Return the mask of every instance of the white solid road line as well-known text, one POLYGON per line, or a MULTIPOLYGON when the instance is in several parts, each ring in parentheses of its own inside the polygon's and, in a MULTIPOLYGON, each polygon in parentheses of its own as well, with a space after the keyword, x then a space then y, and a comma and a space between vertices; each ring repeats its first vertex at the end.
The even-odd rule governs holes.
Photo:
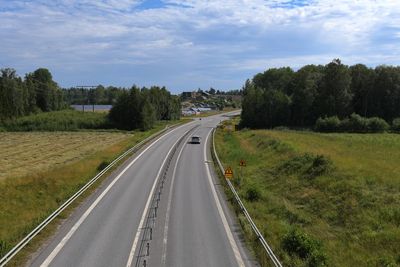
MULTIPOLYGON (((152 197, 153 197, 154 191, 156 187, 157 182, 159 179, 161 175, 161 173, 167 160, 173 149, 179 141, 179 138, 170 149, 161 166, 159 170, 150 193, 144 210, 141 218, 139 226, 136 233, 135 237, 129 256, 128 261, 126 266, 129 267, 132 265, 134 256, 139 238, 141 233, 141 230, 143 227, 144 222, 147 215, 148 209, 150 205, 152 197)), ((189 129, 184 135, 191 130, 189 129)))
MULTIPOLYGON (((245 267, 245 265, 240 252, 234 238, 223 210, 215 189, 213 181, 212 181, 209 164, 205 163, 206 167, 209 184, 211 188, 213 196, 217 206, 218 211, 222 220, 223 225, 227 235, 229 241, 234 253, 237 262, 239 267, 245 267)), ((211 130, 207 135, 206 139, 204 143, 204 158, 205 162, 208 161, 207 158, 207 142, 211 132, 211 130)))
MULTIPOLYGON (((162 266, 166 266, 167 242, 168 238, 169 219, 170 217, 170 210, 171 206, 173 189, 176 173, 177 168, 180 158, 185 147, 185 145, 184 145, 183 145, 177 157, 173 171, 172 177, 169 194, 168 202, 167 206, 165 223, 164 230, 163 246, 162 253, 162 266)), ((185 140, 185 144, 186 144, 190 137, 189 137, 185 140)))
POLYGON ((114 185, 126 171, 128 169, 148 150, 161 139, 167 135, 168 135, 180 128, 188 124, 184 124, 176 129, 161 136, 152 143, 136 157, 132 160, 110 184, 92 204, 74 225, 64 238, 60 242, 56 247, 46 259, 40 266, 45 267, 49 266, 50 264, 58 254, 68 241, 91 212, 114 185))

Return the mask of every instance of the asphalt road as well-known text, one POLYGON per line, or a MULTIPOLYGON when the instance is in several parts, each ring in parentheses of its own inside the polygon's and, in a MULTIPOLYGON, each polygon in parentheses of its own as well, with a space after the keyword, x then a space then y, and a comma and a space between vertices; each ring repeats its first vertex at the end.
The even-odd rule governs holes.
POLYGON ((116 170, 97 191, 84 202, 60 227, 54 237, 33 256, 28 266, 128 266, 252 266, 256 264, 249 255, 241 239, 239 228, 225 201, 219 182, 215 177, 209 147, 211 129, 226 117, 219 115, 198 120, 172 130, 145 147, 116 170), (199 135, 202 139, 201 144, 191 144, 187 142, 192 134, 199 135), (164 179, 163 187, 159 186, 164 179))

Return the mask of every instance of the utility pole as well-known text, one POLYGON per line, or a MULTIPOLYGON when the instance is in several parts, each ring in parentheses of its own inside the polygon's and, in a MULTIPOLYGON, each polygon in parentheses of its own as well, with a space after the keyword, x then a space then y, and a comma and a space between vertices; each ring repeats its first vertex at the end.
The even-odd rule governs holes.
MULTIPOLYGON (((82 95, 82 109, 83 113, 85 110, 84 105, 85 107, 84 91, 86 89, 94 89, 98 87, 99 86, 90 86, 86 85, 82 85, 80 86, 76 86, 76 88, 81 89, 82 95)), ((94 113, 94 101, 92 101, 92 110, 94 113)), ((88 102, 88 99, 86 99, 87 101, 85 102, 88 102)))

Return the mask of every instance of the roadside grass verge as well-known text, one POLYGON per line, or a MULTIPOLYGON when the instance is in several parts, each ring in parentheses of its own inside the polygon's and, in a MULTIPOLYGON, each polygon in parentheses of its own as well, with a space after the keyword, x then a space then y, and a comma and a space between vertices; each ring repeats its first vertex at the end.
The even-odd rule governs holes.
MULTIPOLYGON (((156 127, 149 131, 144 132, 138 131, 123 134, 127 136, 126 137, 114 143, 83 156, 76 160, 42 172, 37 172, 21 177, 7 177, 0 180, 0 225, 2 226, 0 230, 0 258, 4 255, 43 220, 100 171, 105 166, 118 156, 128 149, 147 137, 163 129, 167 124, 170 125, 183 122, 177 121, 173 122, 159 122, 156 127)), ((34 252, 41 243, 56 230, 61 218, 65 218, 78 205, 79 201, 77 201, 69 208, 44 231, 31 243, 12 261, 11 266, 21 266, 27 259, 30 253, 34 252)), ((84 196, 87 196, 96 189, 96 184, 88 189, 84 196)), ((99 184, 108 176, 105 175, 95 183, 99 184)))
MULTIPOLYGON (((321 134, 309 132, 258 130, 244 130, 237 132, 230 131, 231 127, 216 130, 216 147, 222 163, 233 168, 235 176, 233 181, 245 205, 255 222, 282 262, 284 266, 400 266, 400 136, 393 134, 321 134), (240 159, 245 159, 247 163, 239 182, 240 169, 239 164, 240 159)), ((259 259, 263 254, 254 236, 250 234, 248 240, 259 259)), ((239 214, 239 219, 247 236, 251 232, 243 216, 239 214)), ((269 266, 264 258, 259 261, 265 266, 269 266)))

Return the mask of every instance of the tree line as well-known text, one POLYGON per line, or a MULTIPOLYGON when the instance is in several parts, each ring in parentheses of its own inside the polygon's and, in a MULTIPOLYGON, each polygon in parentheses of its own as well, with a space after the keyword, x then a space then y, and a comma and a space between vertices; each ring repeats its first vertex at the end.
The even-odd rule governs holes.
POLYGON ((18 77, 15 70, 10 68, 5 68, 0 70, 0 121, 1 121, 43 111, 45 112, 50 111, 59 110, 65 107, 62 97, 62 92, 55 81, 53 81, 51 73, 46 68, 40 68, 33 72, 25 75, 24 79, 18 77))
POLYGON ((262 73, 256 74, 252 80, 247 80, 243 88, 243 95, 241 127, 260 128, 270 128, 278 126, 307 127, 313 127, 318 118, 332 117, 336 116, 340 119, 345 119, 354 113, 368 118, 373 117, 379 117, 391 123, 393 119, 400 117, 400 67, 382 65, 375 68, 370 68, 362 64, 358 64, 350 66, 344 65, 339 59, 335 59, 327 65, 307 65, 294 72, 290 67, 268 69, 262 73))
MULTIPOLYGON (((171 94, 165 87, 154 86, 149 88, 138 88, 136 85, 129 89, 123 88, 99 86, 90 90, 83 90, 79 88, 61 89, 53 79, 49 70, 42 68, 38 69, 32 73, 26 74, 24 78, 18 77, 15 70, 10 68, 0 69, 1 74, 0 79, 0 121, 4 125, 11 125, 13 121, 19 117, 27 115, 64 109, 69 108, 69 104, 112 104, 113 106, 108 115, 106 122, 101 122, 101 124, 116 128, 129 130, 138 129, 146 130, 154 126, 155 121, 162 120, 174 120, 180 118, 181 110, 180 98, 171 94)), ((58 113, 53 116, 41 116, 59 123, 52 125, 53 129, 58 129, 58 124, 62 125, 67 122, 62 122, 64 118, 70 123, 70 117, 66 117, 66 113, 58 113)), ((35 123, 35 117, 28 120, 35 123)), ((94 127, 100 127, 97 123, 94 127)))
POLYGON ((119 128, 127 130, 138 129, 146 130, 152 128, 156 120, 175 120, 180 118, 181 110, 180 98, 171 94, 165 87, 161 88, 156 86, 149 88, 144 87, 140 89, 136 86, 134 86, 129 90, 122 90, 121 95, 120 95, 110 111, 109 116, 110 120, 119 128))

